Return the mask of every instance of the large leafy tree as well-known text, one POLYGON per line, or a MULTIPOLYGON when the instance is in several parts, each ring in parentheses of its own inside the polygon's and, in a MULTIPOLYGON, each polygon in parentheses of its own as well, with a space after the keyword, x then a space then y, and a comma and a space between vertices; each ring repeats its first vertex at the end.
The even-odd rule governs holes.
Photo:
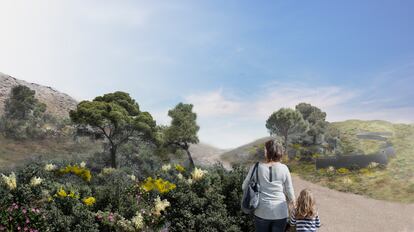
POLYGON ((292 135, 305 132, 307 130, 308 126, 307 122, 303 118, 300 112, 292 109, 286 108, 282 108, 277 111, 271 114, 266 123, 266 127, 269 131, 271 135, 276 135, 282 137, 284 140, 285 151, 287 151, 289 137, 292 135))
POLYGON ((40 135, 41 131, 41 127, 44 122, 44 118, 46 109, 46 105, 35 98, 35 91, 26 86, 22 85, 19 85, 12 88, 9 97, 5 102, 4 114, 1 121, 1 128, 6 137, 18 139, 32 138, 36 138, 40 135))
POLYGON ((83 101, 78 104, 76 110, 70 111, 70 119, 84 129, 86 128, 98 137, 102 137, 107 139, 109 143, 109 148, 111 156, 111 166, 115 168, 117 167, 117 163, 116 159, 117 149, 123 144, 133 139, 153 140, 156 124, 149 112, 141 112, 138 104, 128 93, 117 91, 117 92, 105 94, 105 95, 96 97, 93 101, 83 101))
POLYGON ((19 120, 27 120, 31 117, 40 117, 42 113, 44 113, 46 109, 46 105, 38 101, 35 97, 35 91, 26 86, 22 85, 19 85, 11 89, 10 96, 5 103, 5 117, 7 118, 19 120))
POLYGON ((192 110, 194 105, 190 104, 179 103, 176 107, 168 111, 168 115, 172 118, 171 125, 167 128, 165 130, 164 140, 166 145, 172 147, 176 149, 182 149, 187 153, 191 170, 195 167, 191 154, 189 150, 190 144, 195 144, 199 142, 197 134, 199 127, 196 122, 197 116, 192 110))
POLYGON ((309 124, 309 129, 306 133, 313 138, 313 144, 316 144, 318 136, 325 134, 328 126, 328 122, 326 120, 326 113, 317 107, 310 105, 312 104, 304 103, 300 103, 294 108, 302 114, 304 120, 306 120, 309 124))

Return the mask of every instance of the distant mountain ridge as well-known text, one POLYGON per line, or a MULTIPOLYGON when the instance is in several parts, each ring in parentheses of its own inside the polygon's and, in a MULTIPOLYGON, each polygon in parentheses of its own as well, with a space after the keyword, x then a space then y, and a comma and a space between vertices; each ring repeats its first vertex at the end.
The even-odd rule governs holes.
POLYGON ((68 117, 68 114, 71 109, 75 109, 78 102, 73 98, 67 94, 60 92, 56 90, 51 87, 41 85, 34 83, 30 83, 2 73, 0 71, 0 114, 4 114, 4 107, 6 99, 7 99, 12 88, 18 85, 23 85, 28 87, 31 89, 36 91, 36 98, 41 102, 47 104, 47 112, 54 116, 61 118, 68 117))

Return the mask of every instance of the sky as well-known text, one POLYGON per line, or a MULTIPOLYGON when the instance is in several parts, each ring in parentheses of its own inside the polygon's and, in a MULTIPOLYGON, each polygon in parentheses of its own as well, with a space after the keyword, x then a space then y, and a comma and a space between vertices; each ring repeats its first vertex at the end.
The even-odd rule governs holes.
POLYGON ((282 107, 292 107, 301 102, 308 102, 327 112, 327 121, 340 121, 350 119, 374 120, 378 119, 401 123, 414 123, 414 13, 414 1, 407 0, 325 1, 214 1, 105 1, 55 0, 45 1, 1 0, 0 5, 0 72, 28 81, 50 86, 79 100, 90 100, 96 96, 115 91, 127 91, 139 103, 141 110, 150 112, 159 124, 168 124, 170 120, 166 112, 180 102, 193 104, 200 127, 199 135, 200 141, 222 148, 233 148, 267 135, 265 121, 272 113, 282 107))

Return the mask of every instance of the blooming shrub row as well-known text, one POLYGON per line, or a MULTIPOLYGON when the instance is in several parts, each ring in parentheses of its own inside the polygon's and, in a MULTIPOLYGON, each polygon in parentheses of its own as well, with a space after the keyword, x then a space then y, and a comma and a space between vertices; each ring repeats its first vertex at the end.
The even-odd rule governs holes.
POLYGON ((160 165, 151 172, 144 176, 128 167, 122 169, 104 168, 97 170, 91 171, 84 162, 78 163, 56 162, 58 163, 32 163, 12 173, 1 174, 0 183, 0 231, 142 231, 157 231, 165 229, 172 231, 247 231, 253 228, 250 220, 245 220, 250 216, 242 215, 240 209, 239 200, 241 196, 241 188, 234 188, 241 185, 246 170, 238 166, 232 171, 228 171, 219 165, 206 170, 198 167, 191 171, 179 164, 168 164, 160 165))

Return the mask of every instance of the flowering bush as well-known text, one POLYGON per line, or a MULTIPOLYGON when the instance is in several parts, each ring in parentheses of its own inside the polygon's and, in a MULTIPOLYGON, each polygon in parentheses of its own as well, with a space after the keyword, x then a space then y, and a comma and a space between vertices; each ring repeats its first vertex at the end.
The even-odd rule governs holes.
POLYGON ((46 222, 44 216, 39 208, 34 208, 21 205, 16 203, 12 203, 9 207, 0 207, 0 231, 21 231, 36 232, 45 231, 47 227, 46 226, 46 222))
MULTIPOLYGON (((120 169, 104 168, 86 168, 86 163, 75 164, 63 161, 56 161, 52 163, 32 163, 11 173, 1 175, 0 182, 1 186, 0 191, 0 230, 16 231, 18 227, 34 231, 122 231, 157 231, 168 227, 168 231, 221 231, 224 227, 228 231, 253 231, 252 221, 248 215, 243 215, 240 210, 241 187, 237 188, 241 183, 247 170, 237 166, 233 171, 228 171, 220 166, 204 169, 197 167, 191 172, 179 164, 154 165, 154 169, 147 165, 148 172, 143 172, 134 166, 120 169), (19 206, 19 215, 23 213, 23 208, 28 209, 35 208, 34 214, 28 217, 30 226, 25 227, 26 218, 14 217, 14 221, 8 222, 11 213, 6 210, 14 203, 19 206)), ((88 167, 94 167, 94 163, 88 159, 88 167)))
POLYGON ((14 172, 13 172, 8 176, 7 176, 3 174, 1 174, 2 176, 2 180, 5 185, 11 190, 12 190, 16 189, 17 185, 16 176, 14 172))
POLYGON ((160 193, 166 193, 176 188, 176 185, 168 181, 161 179, 163 178, 159 178, 153 179, 152 177, 148 177, 142 184, 141 187, 147 192, 154 190, 156 190, 160 193))
POLYGON ((91 180, 92 176, 90 170, 87 169, 87 168, 76 165, 69 165, 64 168, 59 169, 59 173, 62 174, 66 174, 71 173, 81 178, 85 181, 89 182, 91 180))
POLYGON ((337 172, 340 174, 348 174, 350 172, 349 169, 345 168, 341 168, 337 169, 337 172))

